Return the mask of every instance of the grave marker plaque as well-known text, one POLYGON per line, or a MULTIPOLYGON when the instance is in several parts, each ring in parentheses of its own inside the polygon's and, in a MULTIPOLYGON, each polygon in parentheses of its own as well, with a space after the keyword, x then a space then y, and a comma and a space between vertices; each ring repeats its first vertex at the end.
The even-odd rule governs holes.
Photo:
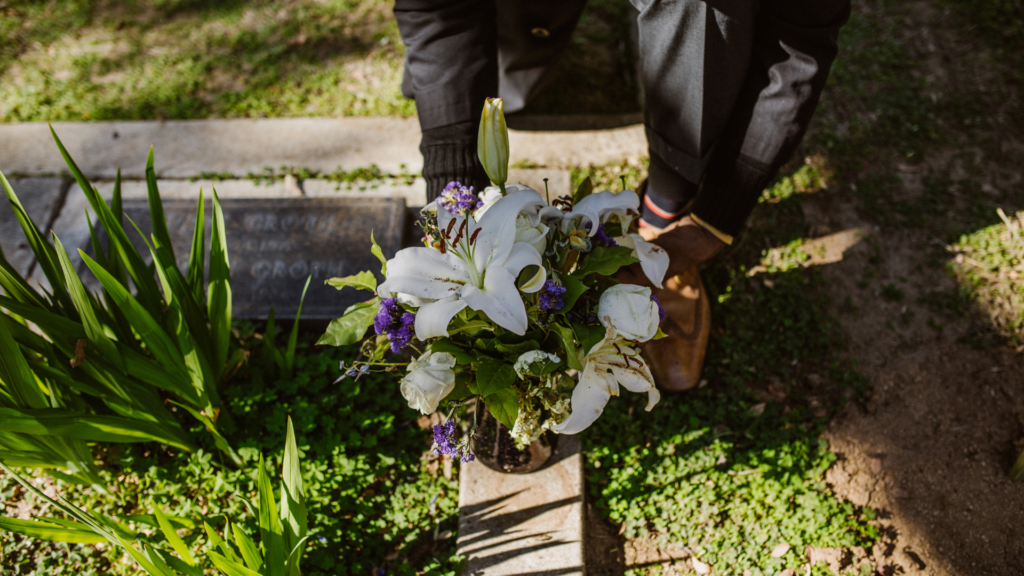
MULTIPOLYGON (((231 271, 234 318, 264 319, 272 306, 278 319, 286 319, 295 316, 307 277, 312 276, 302 311, 302 319, 331 319, 341 316, 348 306, 372 297, 371 293, 347 288, 341 292, 324 284, 327 279, 372 270, 382 282, 381 263, 370 252, 370 231, 389 259, 400 249, 405 220, 405 201, 400 198, 324 198, 234 199, 222 199, 231 271)), ((197 201, 171 199, 162 201, 179 268, 185 273, 192 239, 197 201)), ((150 254, 127 219, 134 221, 149 239, 152 233, 148 204, 145 200, 124 200, 125 226, 132 241, 144 256, 150 254)), ((206 201, 206 246, 208 255, 212 218, 212 204, 206 201)))

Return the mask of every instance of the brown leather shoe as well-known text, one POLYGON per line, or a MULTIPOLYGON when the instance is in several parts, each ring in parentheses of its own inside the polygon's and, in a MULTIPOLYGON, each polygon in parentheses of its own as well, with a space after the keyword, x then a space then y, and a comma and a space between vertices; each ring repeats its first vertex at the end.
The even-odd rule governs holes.
POLYGON ((667 315, 661 327, 668 337, 646 343, 642 353, 648 364, 657 385, 665 391, 683 391, 693 388, 699 383, 709 337, 711 323, 709 301, 697 267, 693 267, 664 281, 664 289, 653 289, 667 315))

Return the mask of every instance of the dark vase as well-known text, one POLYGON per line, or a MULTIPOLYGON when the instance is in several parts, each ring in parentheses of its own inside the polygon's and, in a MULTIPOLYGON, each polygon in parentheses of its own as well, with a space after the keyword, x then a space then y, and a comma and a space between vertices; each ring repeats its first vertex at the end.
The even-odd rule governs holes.
POLYGON ((476 408, 478 416, 476 433, 472 439, 473 453, 482 464, 498 472, 514 474, 524 474, 532 472, 543 466, 551 456, 557 441, 557 435, 548 430, 523 450, 517 449, 508 428, 494 417, 486 407, 482 399, 478 399, 476 408))

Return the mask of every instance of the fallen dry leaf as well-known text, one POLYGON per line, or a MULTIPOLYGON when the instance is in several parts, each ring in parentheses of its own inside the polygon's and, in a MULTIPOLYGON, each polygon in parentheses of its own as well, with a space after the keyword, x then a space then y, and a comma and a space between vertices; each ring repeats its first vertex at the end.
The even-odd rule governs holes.
POLYGON ((756 416, 760 416, 764 411, 767 403, 761 403, 751 407, 749 410, 750 413, 756 416))
POLYGON ((708 564, 705 563, 695 558, 691 558, 691 562, 695 571, 699 574, 708 574, 712 573, 712 567, 708 564))
POLYGON ((76 368, 84 362, 85 356, 85 350, 87 343, 86 339, 83 338, 76 341, 75 350, 75 357, 70 362, 72 368, 76 368))
POLYGON ((771 558, 779 558, 785 555, 792 547, 787 543, 783 542, 774 547, 771 553, 771 558))

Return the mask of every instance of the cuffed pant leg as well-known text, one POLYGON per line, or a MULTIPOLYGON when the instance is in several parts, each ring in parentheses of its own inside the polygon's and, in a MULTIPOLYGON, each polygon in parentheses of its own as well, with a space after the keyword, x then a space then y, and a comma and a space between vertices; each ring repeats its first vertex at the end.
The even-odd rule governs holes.
POLYGON ((758 2, 753 0, 631 0, 639 11, 638 24, 641 80, 644 87, 644 121, 652 160, 648 184, 650 193, 681 203, 691 200, 717 141, 727 125, 750 64, 758 2))

